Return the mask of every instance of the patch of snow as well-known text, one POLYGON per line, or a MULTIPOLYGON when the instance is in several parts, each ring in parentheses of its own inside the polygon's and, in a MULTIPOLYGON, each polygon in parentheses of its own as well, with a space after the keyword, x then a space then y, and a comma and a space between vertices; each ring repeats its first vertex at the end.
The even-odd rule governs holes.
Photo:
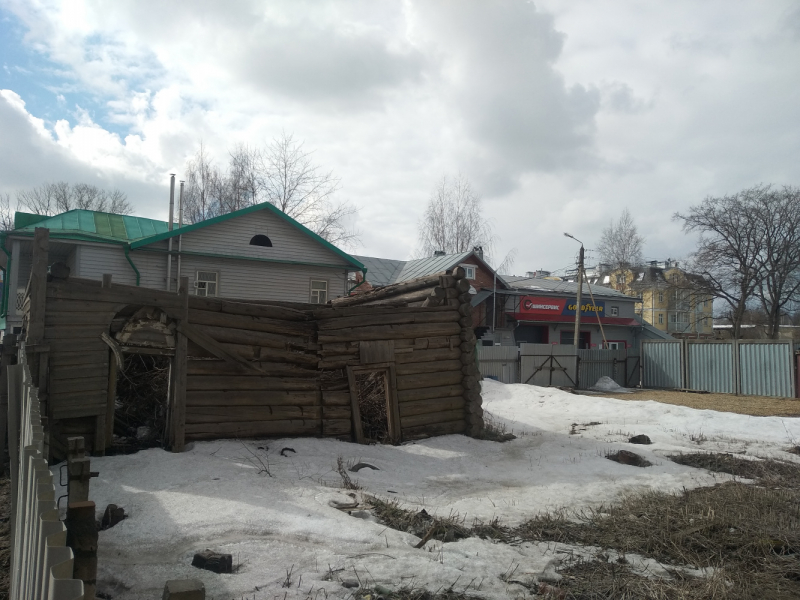
POLYGON ((367 493, 400 501, 404 507, 440 515, 459 514, 469 524, 475 518, 487 521, 498 515, 505 524, 516 525, 542 511, 561 507, 578 508, 613 501, 627 491, 649 489, 673 491, 721 482, 728 477, 680 465, 663 458, 670 453, 703 450, 741 453, 748 456, 779 456, 784 460, 800 460, 781 449, 800 438, 800 419, 747 416, 676 406, 645 400, 630 401, 572 394, 553 388, 505 384, 483 381, 484 408, 491 418, 518 436, 504 444, 451 435, 395 446, 366 446, 318 438, 199 442, 180 455, 153 448, 132 455, 92 458, 92 469, 101 472, 92 482, 90 495, 100 514, 110 502, 122 506, 130 517, 99 535, 99 590, 111 593, 115 600, 134 600, 159 597, 167 579, 194 578, 204 581, 208 598, 305 598, 312 595, 345 598, 353 592, 340 584, 345 578, 392 588, 405 584, 435 589, 455 583, 456 591, 466 588, 486 598, 525 597, 526 589, 521 583, 555 575, 553 559, 564 552, 591 557, 596 550, 543 542, 510 546, 472 538, 449 543, 431 542, 416 550, 417 536, 384 527, 362 507, 346 512, 359 496, 342 489, 335 461, 340 455, 351 465, 362 461, 378 467, 350 474, 367 493), (193 553, 205 549, 232 554, 240 572, 224 576, 190 567, 193 553), (633 447, 626 440, 636 434, 647 434, 654 444, 634 449, 654 465, 639 469, 604 459, 607 453, 633 447), (296 452, 281 457, 279 450, 289 444, 296 452), (253 453, 268 467, 271 476, 263 473, 253 453), (592 425, 575 429, 573 423, 592 425))

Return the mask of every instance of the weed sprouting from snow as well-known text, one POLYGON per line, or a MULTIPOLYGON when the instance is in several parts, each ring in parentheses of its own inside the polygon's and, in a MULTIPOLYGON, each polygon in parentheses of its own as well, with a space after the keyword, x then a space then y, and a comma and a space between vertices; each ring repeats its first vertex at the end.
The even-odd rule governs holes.
POLYGON ((352 481, 347 471, 347 467, 342 456, 337 457, 337 471, 341 477, 342 483, 342 488, 350 490, 358 490, 362 489, 358 482, 359 481, 352 481))

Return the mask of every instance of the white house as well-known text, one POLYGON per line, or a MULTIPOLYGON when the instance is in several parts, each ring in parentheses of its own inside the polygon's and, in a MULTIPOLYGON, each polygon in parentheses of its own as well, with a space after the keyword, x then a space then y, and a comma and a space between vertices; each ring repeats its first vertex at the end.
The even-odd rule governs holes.
POLYGON ((52 217, 22 213, 16 213, 14 230, 0 235, 1 267, 4 261, 4 285, 1 317, 6 317, 6 332, 21 325, 20 303, 30 274, 34 229, 42 226, 50 231, 50 263, 61 261, 70 266, 71 276, 100 280, 105 273, 113 274, 112 282, 176 291, 180 276, 189 277, 190 293, 203 296, 309 303, 322 303, 348 293, 348 273, 366 270, 359 261, 315 234, 269 203, 263 203, 205 221, 169 230, 167 222, 144 218, 75 209, 52 217))

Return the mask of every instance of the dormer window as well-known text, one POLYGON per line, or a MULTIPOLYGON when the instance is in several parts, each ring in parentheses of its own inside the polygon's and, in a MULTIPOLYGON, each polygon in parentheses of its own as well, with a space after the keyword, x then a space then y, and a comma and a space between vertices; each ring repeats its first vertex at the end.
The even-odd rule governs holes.
POLYGON ((251 245, 267 247, 272 247, 272 243, 270 239, 266 235, 258 234, 251 239, 249 243, 251 245))
POLYGON ((460 265, 465 271, 465 278, 469 280, 474 280, 476 276, 476 267, 473 265, 460 265))

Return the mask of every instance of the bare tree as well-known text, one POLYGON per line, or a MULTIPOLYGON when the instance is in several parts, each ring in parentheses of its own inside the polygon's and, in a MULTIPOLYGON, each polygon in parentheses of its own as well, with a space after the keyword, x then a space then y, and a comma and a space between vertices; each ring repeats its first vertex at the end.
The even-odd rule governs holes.
POLYGON ((795 286, 779 286, 765 283, 775 276, 786 279, 797 270, 797 265, 780 267, 785 271, 784 275, 768 274, 783 259, 775 254, 780 242, 772 239, 777 229, 767 213, 773 203, 771 186, 759 185, 734 194, 717 197, 706 197, 699 205, 691 207, 686 214, 675 213, 674 218, 683 221, 684 231, 701 233, 697 249, 692 255, 692 270, 702 276, 706 293, 723 301, 727 308, 722 314, 732 323, 734 339, 741 337, 741 327, 748 309, 757 298, 756 294, 765 292, 771 299, 767 302, 782 305, 780 297, 795 286))
POLYGON ((6 193, 4 194, 0 194, 0 231, 6 232, 14 229, 14 212, 11 207, 11 199, 10 194, 6 193))
POLYGON ((76 209, 90 210, 102 212, 110 212, 118 214, 131 214, 133 210, 124 193, 117 189, 109 191, 91 184, 79 183, 71 185, 63 181, 47 183, 29 190, 23 190, 17 194, 18 205, 27 209, 36 214, 47 215, 52 215, 76 209))
POLYGON ((242 145, 235 146, 229 153, 229 163, 226 171, 219 170, 212 162, 202 142, 198 153, 187 163, 186 172, 187 185, 185 192, 186 218, 191 222, 196 222, 263 202, 269 202, 297 221, 332 243, 348 246, 358 243, 358 234, 349 227, 349 222, 357 211, 350 203, 336 200, 335 195, 340 188, 340 180, 329 171, 325 171, 313 162, 312 153, 305 150, 302 143, 296 142, 292 135, 283 134, 260 149, 242 145))
POLYGON ((481 198, 473 189, 469 180, 461 174, 452 178, 444 177, 437 183, 420 224, 419 243, 419 253, 423 256, 430 256, 437 251, 443 251, 449 254, 466 252, 476 247, 482 247, 488 259, 491 255, 495 239, 489 220, 485 219, 482 213, 481 198))
POLYGON ((603 230, 598 248, 602 262, 610 265, 614 268, 634 266, 642 262, 642 248, 645 240, 639 234, 628 209, 625 208, 617 222, 611 224, 603 230))

